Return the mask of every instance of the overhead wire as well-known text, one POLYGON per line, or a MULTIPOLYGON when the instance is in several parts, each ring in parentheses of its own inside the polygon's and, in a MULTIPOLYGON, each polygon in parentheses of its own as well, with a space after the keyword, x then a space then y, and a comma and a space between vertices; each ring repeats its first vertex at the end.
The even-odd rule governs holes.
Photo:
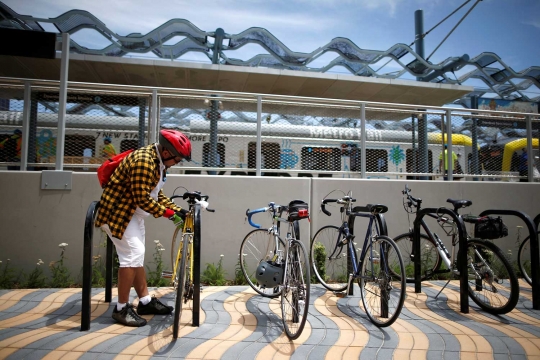
POLYGON ((476 2, 469 10, 460 20, 454 27, 441 42, 426 59, 427 62, 429 59, 438 49, 446 40, 461 23, 470 13, 478 4, 478 3, 483 0, 476 0, 476 2))
MULTIPOLYGON (((466 0, 464 3, 457 8, 451 13, 430 29, 422 34, 421 34, 420 38, 424 38, 432 31, 449 18, 466 5, 472 0, 466 0)), ((481 0, 477 0, 475 4, 453 29, 452 33, 455 29, 464 19, 481 0)), ((430 55, 426 60, 427 61, 433 54, 442 44, 451 33, 449 33, 446 37, 439 45, 430 55)), ((377 72, 383 68, 389 63, 393 60, 391 59, 384 64, 375 71, 376 72, 377 72)), ((414 46, 415 41, 414 41, 409 44, 410 48, 413 44, 414 46)))

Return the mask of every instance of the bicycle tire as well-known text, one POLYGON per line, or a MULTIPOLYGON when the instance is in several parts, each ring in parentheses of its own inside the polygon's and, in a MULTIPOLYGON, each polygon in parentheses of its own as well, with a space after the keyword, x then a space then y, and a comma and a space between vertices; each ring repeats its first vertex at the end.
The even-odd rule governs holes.
MULTIPOLYGON (((532 286, 532 281, 530 271, 531 267, 530 252, 530 235, 524 239, 524 240, 520 245, 518 253, 518 264, 521 274, 527 283, 532 286)), ((540 235, 540 231, 536 233, 538 237, 540 235)))
MULTIPOLYGON (((435 244, 427 235, 420 233, 420 247, 422 251, 421 260, 421 281, 428 280, 427 272, 431 271, 432 272, 439 270, 442 260, 435 244)), ((414 276, 414 262, 412 257, 413 233, 409 232, 410 233, 405 233, 398 236, 393 239, 400 251, 405 268, 406 279, 407 283, 412 283, 415 281, 414 276)), ((389 254, 390 258, 393 255, 389 254)))
POLYGON ((467 242, 468 282, 469 294, 475 303, 487 312, 494 314, 504 314, 509 312, 516 306, 519 296, 519 286, 517 277, 510 264, 500 249, 491 242, 479 239, 472 239, 467 242), (481 284, 476 280, 476 271, 481 278, 481 284), (476 256, 477 252, 482 256, 484 262, 476 256), (473 272, 472 268, 474 266, 475 272, 473 272))
POLYGON ((310 295, 310 281, 309 260, 307 252, 302 242, 296 240, 292 240, 287 250, 287 254, 285 262, 284 282, 282 286, 281 300, 282 320, 287 337, 291 340, 297 339, 301 334, 305 326, 308 314, 310 295))
MULTIPOLYGON (((264 288, 259 285, 255 277, 255 272, 260 262, 271 260, 275 253, 275 246, 274 235, 263 229, 255 229, 246 235, 241 244, 239 257, 241 270, 246 281, 255 292, 264 297, 275 298, 281 295, 281 291, 280 287, 268 288, 264 288)), ((281 248, 285 250, 285 244, 282 239, 278 236, 281 248)))
POLYGON ((361 263, 361 271, 359 280, 360 290, 363 307, 372 323, 378 327, 385 327, 389 326, 395 322, 399 316, 402 309, 406 294, 406 280, 404 275, 405 269, 404 264, 399 249, 394 241, 387 236, 379 235, 372 241, 368 245, 361 263), (398 264, 392 264, 396 267, 390 272, 389 265, 389 258, 384 256, 386 250, 387 256, 389 251, 393 251, 398 264), (370 299, 373 294, 374 299, 370 299))
MULTIPOLYGON (((173 329, 173 339, 178 338, 179 324, 181 316, 183 303, 187 303, 189 294, 193 289, 192 279, 190 279, 190 260, 191 256, 190 249, 191 238, 186 241, 183 241, 183 246, 181 259, 176 273, 177 284, 175 304, 175 309, 173 329)), ((190 237, 192 236, 188 235, 186 236, 190 237)))
POLYGON ((340 233, 338 226, 328 225, 319 229, 311 241, 310 250, 311 268, 317 280, 327 289, 331 291, 340 292, 346 290, 348 277, 347 266, 347 245, 340 245, 339 249, 335 247, 340 233), (321 250, 317 250, 318 243, 324 247, 324 264, 320 264, 320 260, 321 250), (331 260, 328 258, 334 251, 335 248, 338 255, 331 260))

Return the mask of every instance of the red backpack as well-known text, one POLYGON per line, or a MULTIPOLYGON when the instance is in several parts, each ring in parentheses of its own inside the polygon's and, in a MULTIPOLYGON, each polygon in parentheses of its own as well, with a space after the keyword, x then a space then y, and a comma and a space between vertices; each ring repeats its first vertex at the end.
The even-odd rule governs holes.
POLYGON ((108 159, 98 168, 97 173, 98 179, 101 186, 103 189, 107 185, 113 172, 117 168, 124 158, 134 151, 131 149, 116 155, 108 159))

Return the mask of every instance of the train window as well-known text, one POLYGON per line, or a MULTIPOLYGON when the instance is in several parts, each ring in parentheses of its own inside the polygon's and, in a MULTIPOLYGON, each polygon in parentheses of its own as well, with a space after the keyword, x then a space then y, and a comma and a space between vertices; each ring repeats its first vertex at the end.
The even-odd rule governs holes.
MULTIPOLYGON (((262 142, 261 147, 262 156, 261 159, 261 168, 266 169, 279 169, 281 166, 281 151, 279 143, 262 142)), ((249 142, 248 147, 248 168, 256 168, 256 142, 249 142)))
MULTIPOLYGON (((217 146, 217 157, 216 161, 218 167, 224 167, 225 165, 225 145, 222 143, 218 143, 217 146)), ((209 159, 210 149, 210 142, 209 144, 208 142, 203 144, 203 156, 202 165, 205 167, 210 167, 209 159)))
POLYGON ((129 150, 135 150, 139 148, 139 141, 135 139, 136 140, 132 140, 131 139, 127 140, 122 140, 120 144, 120 152, 123 152, 129 150))
POLYGON ((301 168, 304 170, 316 170, 337 171, 341 171, 341 151, 339 148, 321 147, 303 147, 301 151, 301 168))
MULTIPOLYGON (((366 171, 371 172, 388 172, 388 154, 386 150, 380 149, 367 149, 366 156, 366 171)), ((341 144, 341 155, 349 158, 350 171, 359 172, 361 171, 361 149, 359 149, 357 144, 341 144)))
POLYGON ((92 153, 92 156, 95 156, 95 144, 96 140, 93 136, 87 135, 65 135, 65 149, 64 156, 85 156, 84 149, 91 149, 92 153))
MULTIPOLYGON (((406 149, 406 173, 416 173, 420 172, 419 154, 419 150, 415 149, 413 157, 413 149, 406 149)), ((431 169, 433 169, 433 159, 432 150, 428 148, 428 172, 431 172, 431 169)))

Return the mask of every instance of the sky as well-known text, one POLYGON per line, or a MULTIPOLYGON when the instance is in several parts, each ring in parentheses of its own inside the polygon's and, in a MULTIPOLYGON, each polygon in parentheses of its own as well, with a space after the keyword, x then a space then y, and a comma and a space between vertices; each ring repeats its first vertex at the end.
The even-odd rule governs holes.
MULTIPOLYGON (((227 34, 237 34, 251 27, 262 27, 269 31, 292 51, 309 53, 326 44, 336 37, 346 37, 362 49, 385 50, 397 43, 411 44, 414 40, 414 12, 421 8, 424 13, 424 31, 429 30, 467 0, 276 0, 272 1, 250 0, 55 0, 1 0, 19 14, 43 18, 53 18, 73 9, 87 10, 102 21, 109 29, 122 36, 135 32, 145 34, 171 19, 186 19, 203 31, 213 31, 222 27, 227 34)), ((436 65, 447 58, 468 54, 471 59, 484 52, 493 52, 500 56, 504 63, 518 72, 533 66, 540 66, 540 0, 471 0, 455 14, 427 35, 425 39, 425 56, 429 55, 476 2, 476 6, 429 60, 436 65)), ((92 48, 103 48, 109 44, 103 37, 93 30, 83 30, 71 37, 80 44, 92 48)), ((267 53, 260 45, 250 44, 239 50, 229 52, 227 56, 246 60, 257 54, 267 53)), ((328 53, 310 65, 315 67, 324 66, 338 56, 334 53, 328 53)), ((202 54, 188 53, 179 60, 210 62, 202 54)), ((397 64, 390 63, 381 71, 389 72, 401 69, 397 64)), ((533 87, 525 93, 531 97, 540 96, 540 90, 533 87)), ((479 81, 472 80, 465 85, 482 86, 479 81)), ((464 68, 457 76, 472 69, 464 68)), ((382 63, 372 67, 376 70, 382 63)))

